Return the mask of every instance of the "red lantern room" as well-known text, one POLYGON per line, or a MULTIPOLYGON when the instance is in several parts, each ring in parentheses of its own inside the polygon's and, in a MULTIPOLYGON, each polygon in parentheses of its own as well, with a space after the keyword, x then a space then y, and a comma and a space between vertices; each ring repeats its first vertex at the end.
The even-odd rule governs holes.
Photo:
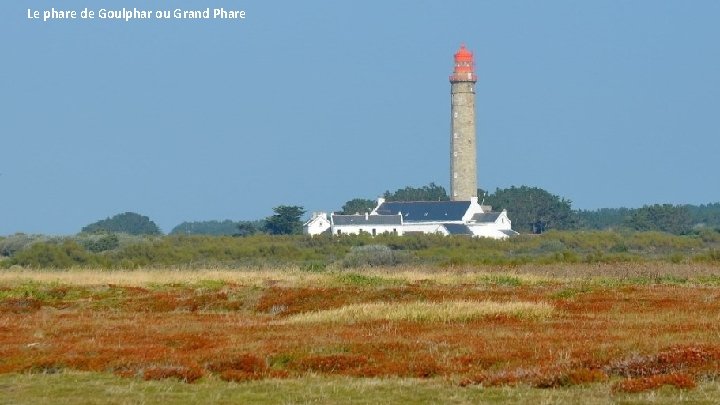
POLYGON ((474 72, 474 62, 473 53, 466 49, 465 45, 463 43, 459 50, 455 53, 454 58, 455 63, 453 73, 448 79, 452 82, 459 82, 463 81, 470 82, 476 82, 477 78, 474 72))

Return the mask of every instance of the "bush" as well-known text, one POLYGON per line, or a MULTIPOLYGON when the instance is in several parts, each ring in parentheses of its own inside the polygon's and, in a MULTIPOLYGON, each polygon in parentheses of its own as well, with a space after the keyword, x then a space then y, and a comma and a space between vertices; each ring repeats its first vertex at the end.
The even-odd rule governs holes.
POLYGON ((720 250, 717 250, 713 249, 703 254, 696 255, 692 260, 696 262, 707 262, 716 263, 720 262, 720 250))
POLYGON ((476 238, 433 235, 410 235, 406 236, 384 235, 373 237, 368 235, 326 236, 322 237, 255 235, 239 238, 227 236, 178 235, 166 236, 135 236, 124 234, 85 234, 72 238, 51 238, 18 234, 0 240, 0 251, 11 257, 0 262, 1 267, 16 265, 38 268, 98 267, 103 268, 176 267, 197 268, 218 267, 278 267, 293 266, 309 271, 323 271, 334 267, 351 268, 406 265, 411 264, 449 267, 494 265, 513 266, 525 264, 590 263, 611 263, 645 261, 649 260, 679 263, 720 261, 720 245, 699 235, 678 236, 659 232, 567 231, 551 231, 539 236, 524 235, 504 241, 485 238, 476 238))
POLYGON ((707 228, 699 230, 698 234, 702 241, 706 243, 720 243, 720 229, 705 229, 707 228))
POLYGON ((10 262, 15 265, 33 268, 65 269, 77 266, 90 265, 97 264, 97 260, 75 241, 71 240, 66 240, 60 243, 48 242, 44 242, 32 244, 29 248, 22 251, 13 256, 10 262))
POLYGON ((351 267, 353 268, 362 267, 393 266, 408 262, 409 255, 405 252, 394 251, 385 245, 368 245, 352 247, 350 251, 344 258, 342 263, 343 267, 351 267))
POLYGON ((0 240, 0 256, 9 257, 25 249, 34 243, 48 240, 48 238, 41 235, 29 235, 22 233, 19 233, 9 236, 0 240))
POLYGON ((82 242, 84 247, 91 252, 96 253, 117 249, 120 244, 118 236, 115 234, 107 234, 105 235, 93 235, 87 239, 82 242))

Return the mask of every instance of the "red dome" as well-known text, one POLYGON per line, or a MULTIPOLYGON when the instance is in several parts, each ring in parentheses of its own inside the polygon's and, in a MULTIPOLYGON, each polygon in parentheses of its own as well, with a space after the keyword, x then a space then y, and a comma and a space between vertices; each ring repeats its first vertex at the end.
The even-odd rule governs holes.
POLYGON ((465 45, 463 44, 462 44, 459 50, 455 53, 454 57, 456 62, 472 62, 473 60, 473 53, 466 49, 465 45))

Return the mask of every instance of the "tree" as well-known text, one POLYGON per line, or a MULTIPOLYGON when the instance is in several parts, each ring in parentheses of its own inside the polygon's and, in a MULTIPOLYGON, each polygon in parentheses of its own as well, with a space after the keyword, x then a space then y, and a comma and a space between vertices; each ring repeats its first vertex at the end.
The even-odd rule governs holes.
POLYGON ((595 210, 580 210, 576 211, 577 225, 577 229, 594 229, 598 230, 615 229, 625 227, 631 215, 634 210, 622 207, 620 208, 602 208, 595 210))
POLYGON ((392 193, 389 191, 384 192, 384 197, 386 201, 446 201, 450 199, 444 187, 437 185, 432 181, 429 185, 418 188, 410 187, 409 186, 402 189, 399 189, 392 193))
POLYGON ((687 234, 692 228, 692 221, 688 207, 679 205, 675 206, 671 204, 655 204, 653 205, 647 205, 634 211, 631 217, 628 221, 628 225, 632 228, 639 231, 661 231, 676 234, 687 234))
POLYGON ((247 221, 240 221, 236 227, 236 232, 232 236, 248 236, 258 233, 259 229, 253 222, 247 221))
MULTIPOLYGON (((524 186, 518 187, 513 187, 506 189, 496 189, 495 193, 486 196, 484 200, 485 204, 493 206, 497 210, 506 209, 516 231, 521 232, 543 232, 550 229, 571 229, 575 227, 576 220, 575 215, 571 208, 571 201, 552 194, 540 188, 524 186)), ((483 195, 483 191, 478 189, 478 195, 483 195)))
POLYGON ((686 205, 694 224, 696 224, 700 227, 707 227, 720 229, 720 203, 712 203, 710 204, 702 204, 698 206, 690 205, 686 205))
POLYGON ((270 234, 275 235, 279 235, 302 234, 302 223, 300 219, 305 212, 304 208, 300 206, 289 206, 282 205, 272 209, 276 213, 266 219, 265 230, 270 234))
POLYGON ((231 235, 236 231, 237 223, 230 220, 219 221, 215 220, 211 220, 209 221, 205 221, 183 222, 172 229, 169 235, 231 235))
MULTIPOLYGON (((237 235, 240 227, 248 226, 254 228, 253 234, 264 225, 264 220, 250 221, 240 221, 236 222, 231 220, 225 220, 221 221, 213 220, 205 221, 183 222, 172 229, 169 235, 203 235, 226 236, 237 235)), ((251 228, 244 227, 245 231, 251 228)))
POLYGON ((88 225, 82 228, 81 232, 90 233, 125 233, 133 235, 161 235, 162 233, 158 226, 146 216, 130 212, 126 212, 88 225))
POLYGON ((377 203, 373 200, 360 198, 356 198, 346 202, 342 207, 341 215, 351 215, 357 213, 365 214, 364 213, 372 211, 375 207, 377 203))

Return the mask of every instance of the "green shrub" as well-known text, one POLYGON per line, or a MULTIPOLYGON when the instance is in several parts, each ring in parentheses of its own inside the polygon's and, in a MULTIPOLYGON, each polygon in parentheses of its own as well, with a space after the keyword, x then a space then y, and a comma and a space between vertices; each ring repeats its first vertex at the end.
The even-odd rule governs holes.
POLYGON ((35 243, 28 248, 16 254, 11 260, 12 264, 32 268, 36 268, 65 269, 73 267, 81 267, 98 263, 98 261, 80 245, 73 240, 66 240, 60 243, 46 242, 35 243))
POLYGON ((710 229, 704 228, 699 231, 698 234, 702 241, 706 243, 720 243, 720 229, 710 229))
POLYGON ((106 234, 104 235, 100 234, 98 235, 91 235, 86 239, 81 242, 84 247, 91 252, 96 253, 117 249, 120 244, 118 236, 115 234, 106 234))
POLYGON ((22 233, 16 233, 16 234, 0 239, 0 256, 9 257, 27 248, 34 243, 48 241, 48 237, 41 235, 29 235, 22 233))
POLYGON ((38 268, 96 267, 105 268, 172 267, 194 268, 213 267, 274 267, 293 266, 308 271, 323 271, 334 268, 352 268, 407 265, 411 264, 450 267, 494 265, 513 266, 525 264, 588 263, 610 263, 648 260, 681 263, 689 261, 706 262, 720 262, 719 247, 710 234, 678 236, 657 232, 574 231, 551 231, 539 236, 524 235, 504 241, 486 238, 448 237, 437 235, 409 235, 405 236, 385 235, 374 237, 368 235, 326 236, 319 237, 255 235, 239 238, 226 236, 186 235, 158 236, 135 236, 120 234, 81 235, 69 238, 55 238, 15 235, 0 240, 0 245, 10 257, 0 262, 0 266, 6 268, 15 265, 38 268))
POLYGON ((692 260, 696 262, 707 262, 720 263, 720 250, 713 249, 705 253, 698 255, 694 256, 692 260))
POLYGON ((355 268, 360 267, 368 267, 393 266, 407 262, 409 257, 408 252, 396 251, 391 249, 385 245, 366 245, 364 246, 358 246, 351 248, 350 252, 346 255, 342 262, 342 266, 355 268))

